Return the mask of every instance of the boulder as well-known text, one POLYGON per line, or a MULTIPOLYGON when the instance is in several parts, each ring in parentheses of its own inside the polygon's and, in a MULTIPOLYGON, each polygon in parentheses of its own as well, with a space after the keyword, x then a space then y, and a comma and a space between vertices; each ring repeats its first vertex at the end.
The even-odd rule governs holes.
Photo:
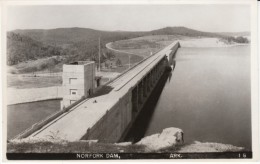
POLYGON ((163 130, 162 133, 153 134, 153 135, 145 137, 135 144, 138 145, 143 145, 146 147, 146 151, 149 152, 158 151, 158 150, 174 146, 178 144, 182 144, 184 141, 183 136, 183 132, 182 130, 178 128, 171 127, 163 130))

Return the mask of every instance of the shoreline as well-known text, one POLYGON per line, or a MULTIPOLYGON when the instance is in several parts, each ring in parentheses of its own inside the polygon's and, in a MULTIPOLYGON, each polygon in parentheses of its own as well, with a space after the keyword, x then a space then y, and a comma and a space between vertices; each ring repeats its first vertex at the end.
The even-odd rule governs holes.
POLYGON ((7 104, 7 108, 9 106, 15 105, 18 105, 32 103, 41 102, 45 101, 58 100, 62 100, 62 98, 48 98, 50 99, 45 99, 32 101, 28 102, 21 102, 13 104, 7 104))
POLYGON ((244 43, 246 44, 238 43, 231 43, 229 44, 225 42, 218 38, 193 38, 195 39, 190 39, 180 40, 181 47, 198 48, 225 48, 239 46, 247 46, 251 44, 249 43, 244 43))

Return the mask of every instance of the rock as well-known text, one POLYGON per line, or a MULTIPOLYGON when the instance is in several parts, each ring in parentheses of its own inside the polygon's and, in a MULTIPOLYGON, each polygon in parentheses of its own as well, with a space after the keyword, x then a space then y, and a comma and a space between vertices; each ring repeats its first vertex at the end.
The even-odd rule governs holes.
POLYGON ((115 143, 115 145, 122 146, 127 146, 132 145, 132 142, 121 142, 119 143, 115 143))
POLYGON ((193 144, 187 145, 182 147, 178 152, 234 152, 244 150, 244 148, 242 147, 237 147, 229 144, 215 143, 206 142, 204 143, 197 141, 196 140, 193 144))
POLYGON ((178 144, 182 144, 184 142, 183 137, 183 132, 181 129, 172 127, 171 128, 167 128, 163 130, 161 134, 157 133, 150 136, 144 137, 143 139, 136 143, 136 145, 143 145, 147 148, 146 149, 147 152, 158 151, 158 150, 174 146, 178 144))

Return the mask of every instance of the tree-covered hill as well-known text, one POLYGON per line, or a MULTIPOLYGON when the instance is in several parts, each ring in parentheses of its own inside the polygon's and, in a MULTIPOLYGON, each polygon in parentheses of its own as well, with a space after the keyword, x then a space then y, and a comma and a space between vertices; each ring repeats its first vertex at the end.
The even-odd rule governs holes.
POLYGON ((34 60, 47 57, 56 56, 62 55, 62 50, 61 48, 48 45, 46 45, 27 36, 26 36, 12 32, 8 32, 7 35, 7 60, 9 65, 13 65, 18 64, 18 63, 23 61, 34 60))
MULTIPOLYGON (((191 29, 184 27, 168 27, 156 30, 150 31, 133 32, 125 31, 103 31, 86 28, 80 28, 76 27, 72 28, 42 29, 37 29, 15 30, 7 33, 7 57, 9 65, 13 65, 23 61, 34 60, 40 58, 48 57, 53 56, 60 56, 58 55, 67 56, 65 62, 70 62, 80 60, 87 60, 85 59, 97 60, 98 52, 98 41, 101 37, 101 44, 102 52, 104 56, 108 56, 109 52, 105 48, 105 43, 111 42, 144 36, 151 35, 182 35, 192 37, 216 37, 235 42, 238 41, 233 37, 224 35, 224 33, 216 33, 204 32, 191 29)), ((239 38, 239 42, 244 40, 240 39, 239 38)))
POLYGON ((151 31, 151 34, 154 35, 182 35, 192 37, 225 37, 225 35, 217 34, 219 33, 204 32, 183 27, 179 26, 181 27, 167 27, 160 29, 151 31))
POLYGON ((59 55, 66 56, 67 62, 90 59, 95 60, 97 59, 99 38, 101 39, 101 47, 103 53, 109 53, 105 48, 105 44, 109 42, 137 37, 144 36, 146 32, 124 32, 118 31, 114 32, 102 31, 85 28, 57 28, 59 29, 41 30, 43 29, 21 30, 15 30, 7 33, 7 48, 8 64, 13 65, 23 61, 32 60, 43 57, 55 56, 59 55))
POLYGON ((61 28, 45 30, 43 29, 35 29, 19 30, 15 30, 12 32, 25 35, 33 39, 44 43, 47 44, 59 46, 62 46, 75 43, 82 42, 98 41, 99 36, 100 37, 104 40, 114 41, 122 39, 132 38, 134 37, 143 36, 143 35, 148 32, 132 32, 110 31, 103 31, 86 28, 80 28, 76 27, 72 28, 61 28))

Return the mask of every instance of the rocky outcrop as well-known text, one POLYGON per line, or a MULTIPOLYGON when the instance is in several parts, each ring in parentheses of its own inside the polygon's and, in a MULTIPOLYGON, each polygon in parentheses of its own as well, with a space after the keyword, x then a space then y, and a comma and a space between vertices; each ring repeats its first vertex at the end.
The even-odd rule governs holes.
POLYGON ((162 133, 153 134, 153 135, 145 137, 143 139, 136 143, 136 145, 144 145, 146 149, 146 152, 154 152, 163 149, 175 146, 176 145, 182 144, 184 141, 183 136, 183 132, 181 129, 172 127, 171 128, 167 128, 162 131, 162 133))

